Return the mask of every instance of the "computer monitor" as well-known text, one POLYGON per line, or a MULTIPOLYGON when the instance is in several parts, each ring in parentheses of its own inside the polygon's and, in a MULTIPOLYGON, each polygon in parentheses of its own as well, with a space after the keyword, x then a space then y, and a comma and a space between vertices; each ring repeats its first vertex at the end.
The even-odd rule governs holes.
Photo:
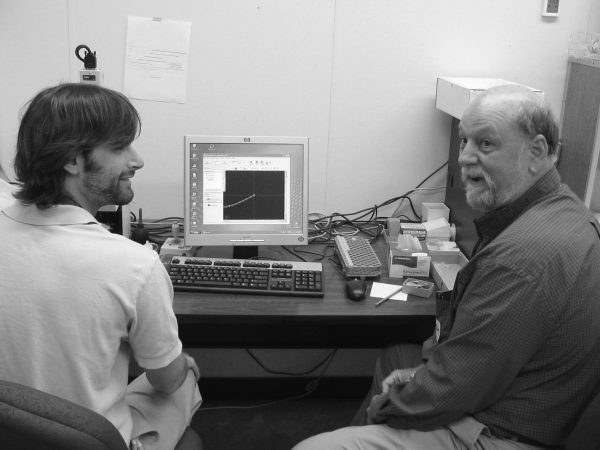
POLYGON ((185 135, 184 140, 184 238, 185 246, 233 246, 233 258, 248 258, 258 255, 258 247, 272 245, 304 245, 308 243, 308 166, 309 140, 305 137, 211 136, 185 135))

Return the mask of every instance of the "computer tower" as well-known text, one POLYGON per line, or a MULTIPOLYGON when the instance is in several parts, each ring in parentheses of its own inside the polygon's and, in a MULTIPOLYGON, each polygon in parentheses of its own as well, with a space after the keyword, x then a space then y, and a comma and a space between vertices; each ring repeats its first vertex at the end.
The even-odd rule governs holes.
POLYGON ((131 222, 130 211, 128 205, 107 205, 99 209, 95 217, 102 224, 110 231, 113 233, 120 234, 128 238, 131 236, 131 222))
POLYGON ((446 187, 445 204, 450 210, 450 222, 454 224, 456 228, 456 232, 455 241, 463 253, 470 258, 474 246, 478 238, 474 223, 474 219, 480 216, 481 214, 472 209, 467 203, 464 190, 461 184, 461 172, 458 160, 460 145, 460 139, 458 133, 458 125, 460 121, 456 118, 452 118, 451 132, 446 187))

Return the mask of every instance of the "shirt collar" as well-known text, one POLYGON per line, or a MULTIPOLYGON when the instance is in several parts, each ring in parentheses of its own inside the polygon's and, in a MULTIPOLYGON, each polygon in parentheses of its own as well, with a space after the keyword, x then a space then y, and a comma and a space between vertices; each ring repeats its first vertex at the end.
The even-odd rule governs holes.
POLYGON ((87 224, 98 223, 96 219, 86 210, 80 207, 69 205, 55 205, 45 209, 40 209, 35 205, 24 205, 20 202, 15 202, 14 204, 4 209, 3 213, 10 218, 18 222, 33 225, 43 226, 46 225, 64 225, 87 224))
POLYGON ((554 167, 545 174, 519 198, 513 202, 491 211, 476 219, 475 224, 479 239, 474 253, 480 248, 486 245, 491 241, 513 222, 526 210, 543 197, 559 188, 560 184, 560 177, 555 167, 554 167))

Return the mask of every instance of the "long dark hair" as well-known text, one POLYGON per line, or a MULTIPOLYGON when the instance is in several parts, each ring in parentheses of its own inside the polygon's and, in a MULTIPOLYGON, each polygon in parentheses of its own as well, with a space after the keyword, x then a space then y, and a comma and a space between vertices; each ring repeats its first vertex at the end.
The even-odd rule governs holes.
POLYGON ((91 151, 99 145, 107 145, 114 148, 125 148, 140 134, 141 121, 138 113, 127 97, 115 91, 95 85, 79 83, 66 83, 40 91, 30 102, 22 118, 18 134, 16 155, 14 162, 15 173, 22 187, 14 196, 25 204, 35 204, 42 209, 60 203, 64 197, 63 185, 66 174, 63 166, 82 154, 86 159, 91 151))

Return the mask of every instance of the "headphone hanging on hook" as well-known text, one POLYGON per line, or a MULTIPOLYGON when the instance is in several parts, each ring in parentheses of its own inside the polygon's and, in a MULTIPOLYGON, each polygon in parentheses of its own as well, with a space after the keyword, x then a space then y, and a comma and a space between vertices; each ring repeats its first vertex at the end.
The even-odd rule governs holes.
POLYGON ((87 45, 81 44, 76 47, 75 54, 78 59, 84 63, 84 68, 79 71, 80 75, 80 82, 84 83, 95 84, 100 86, 103 84, 104 74, 102 70, 97 68, 97 63, 96 52, 91 50, 87 45), (81 53, 82 49, 84 52, 83 57, 81 53))
POLYGON ((75 50, 75 54, 79 60, 81 60, 84 64, 84 68, 89 70, 90 69, 96 69, 97 63, 96 52, 91 50, 87 45, 82 44, 77 46, 75 50), (82 49, 86 51, 84 57, 79 54, 82 49))

